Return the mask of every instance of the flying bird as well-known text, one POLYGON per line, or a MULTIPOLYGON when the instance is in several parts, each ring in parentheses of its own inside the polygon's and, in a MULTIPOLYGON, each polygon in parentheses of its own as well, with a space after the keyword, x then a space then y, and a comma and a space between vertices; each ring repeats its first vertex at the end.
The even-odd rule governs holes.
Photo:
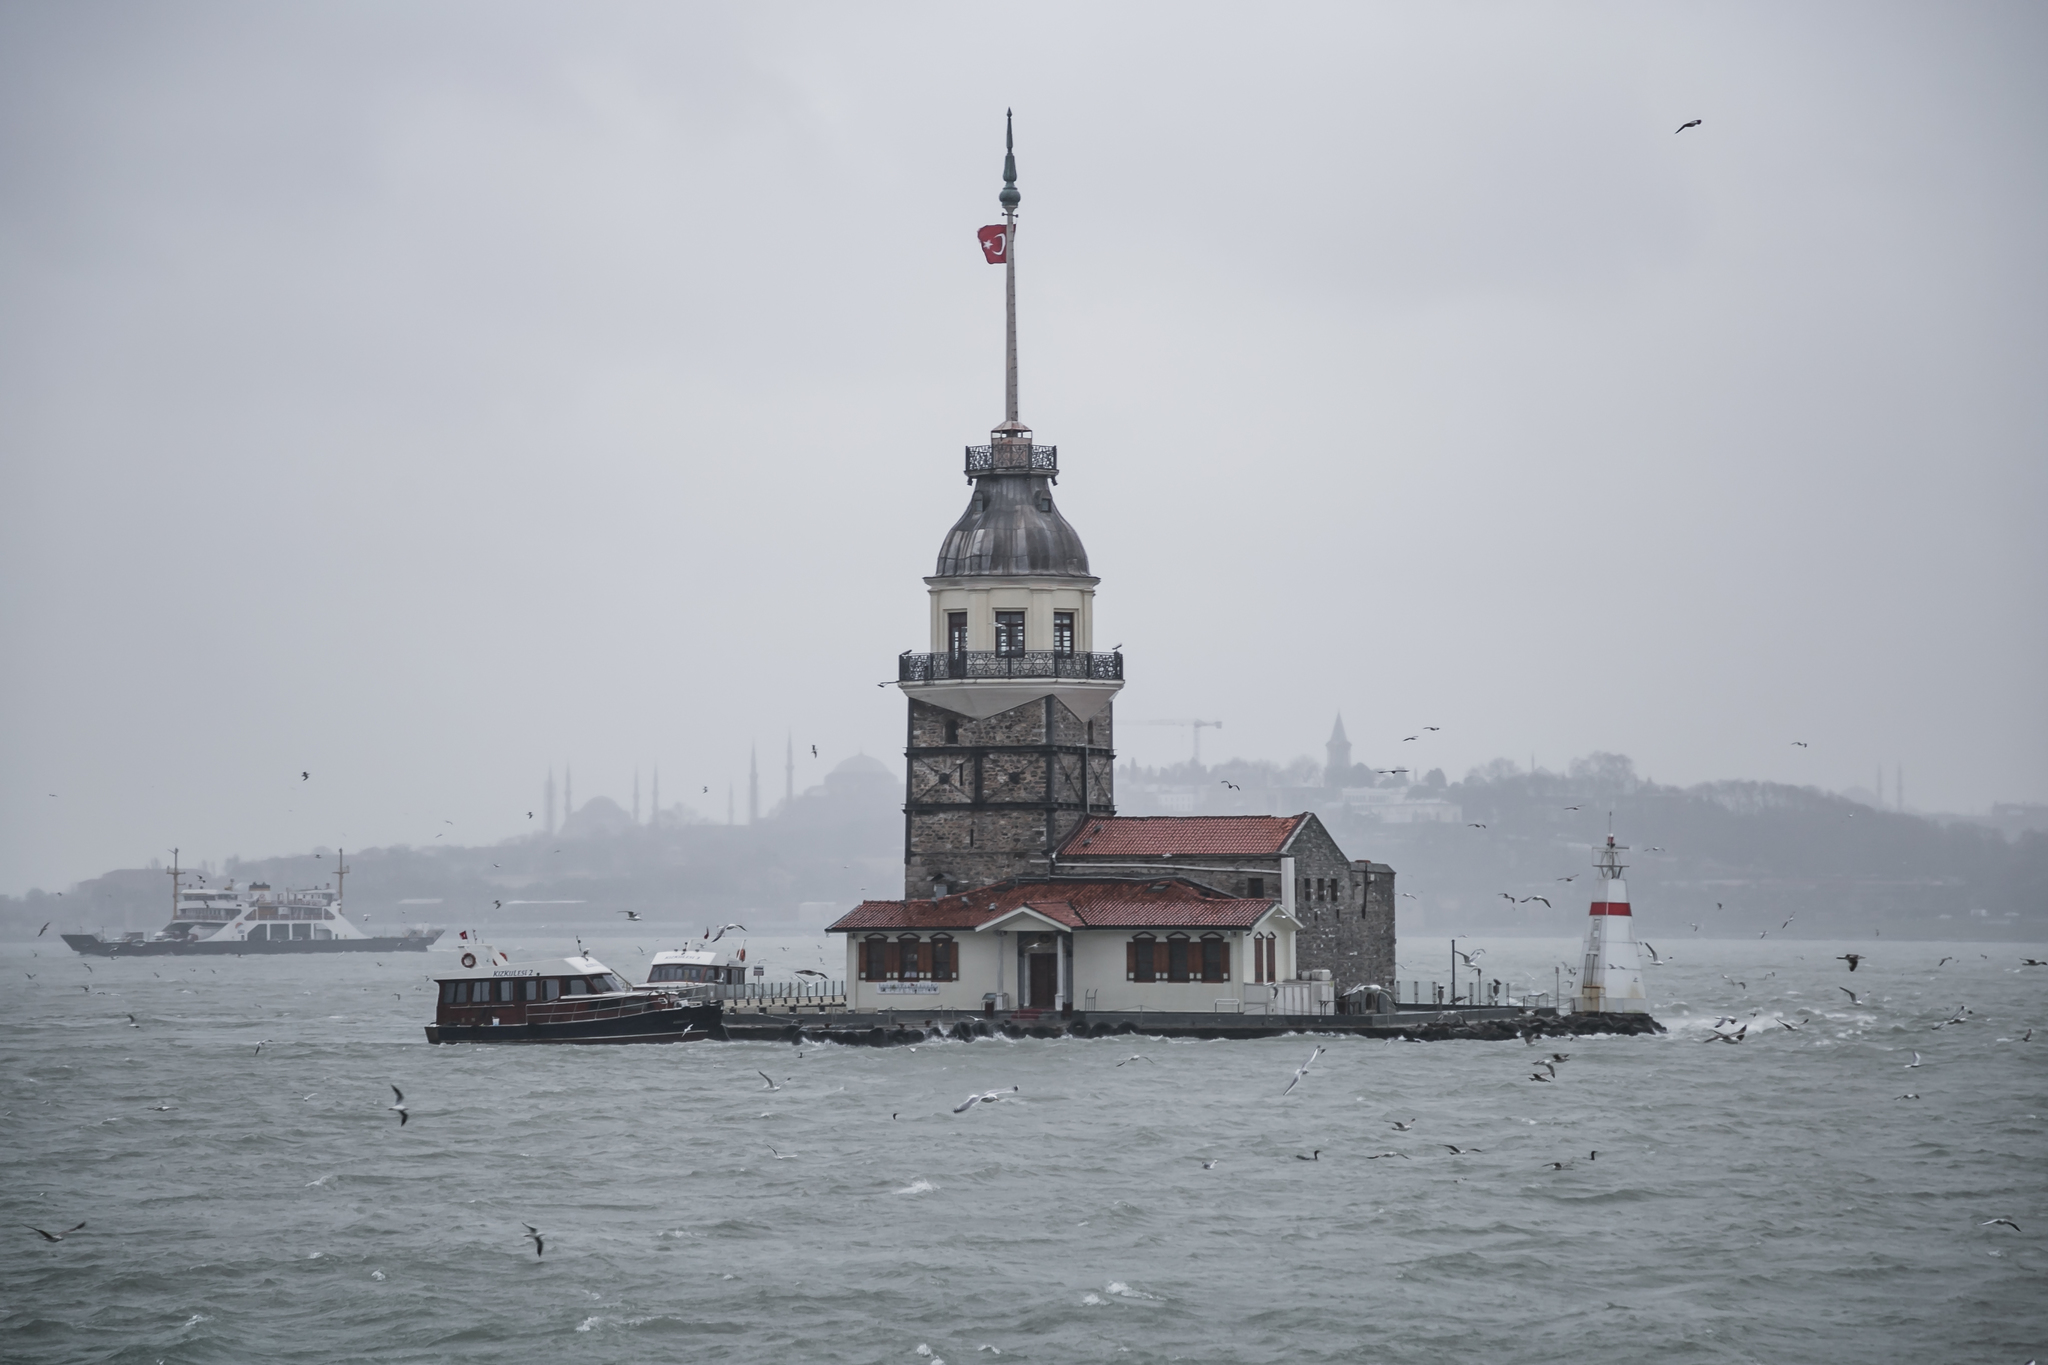
POLYGON ((1365 1159, 1372 1160, 1399 1157, 1403 1159, 1407 1159, 1406 1154, 1392 1151, 1386 1151, 1380 1153, 1368 1155, 1365 1159))
POLYGON ((1416 1125, 1416 1120, 1409 1121, 1389 1121, 1392 1128, 1397 1131, 1409 1131, 1416 1125))
POLYGON ((1442 1144, 1452 1155, 1459 1155, 1475 1153, 1479 1153, 1483 1149, 1462 1148, 1453 1144, 1442 1144))
POLYGON ((1468 827, 1479 829, 1484 829, 1488 827, 1485 823, 1468 822, 1468 827))
POLYGON ((765 1072, 757 1070, 757 1075, 760 1075, 766 1084, 766 1089, 772 1092, 781 1089, 765 1072))
POLYGON ((1233 790, 1241 790, 1240 786, 1227 780, 1220 780, 1225 786, 1233 790))
POLYGON ((1402 892, 1398 894, 1401 898, 1418 899, 1420 898, 1413 893, 1402 892))
POLYGON ((1792 744, 1796 747, 1810 747, 1808 743, 1800 741, 1793 741, 1792 744))
POLYGON ((1748 1025, 1745 1023, 1732 1034, 1717 1032, 1712 1033, 1701 1041, 1706 1043, 1717 1042, 1732 1044, 1739 1044, 1746 1034, 1748 1025))
POLYGON ((1518 903, 1527 903, 1533 901, 1542 903, 1548 908, 1554 908, 1551 903, 1546 897, 1539 895, 1532 895, 1532 896, 1524 898, 1518 903))
POLYGON ((46 922, 44 926, 40 929, 39 929, 37 937, 40 938, 50 925, 51 922, 46 922))
POLYGON ((1703 120, 1696 118, 1679 125, 1681 126, 1674 131, 1674 135, 1695 127, 1701 126, 1703 120))
POLYGON ((409 1111, 406 1105, 402 1091, 396 1085, 391 1085, 396 1101, 392 1106, 386 1106, 388 1110, 399 1113, 401 1127, 405 1126, 409 1118, 409 1111))
POLYGON ((1904 1065, 1903 1069, 1911 1069, 1916 1068, 1922 1065, 1921 1055, 1916 1050, 1913 1054, 1914 1060, 1910 1063, 1904 1065))
POLYGON ((814 744, 810 746, 812 754, 814 758, 818 757, 818 751, 817 746, 814 744))
POLYGON ((1146 1062, 1149 1064, 1154 1064, 1151 1059, 1140 1054, 1135 1054, 1115 1064, 1118 1068, 1134 1062, 1146 1062))
POLYGON ((1978 1226, 2004 1226, 2012 1228, 2016 1232, 2021 1231, 2020 1227, 2013 1219, 2002 1217, 1982 1221, 1978 1226))
POLYGON ((1202 1163, 1203 1170, 1213 1170, 1220 1162, 1220 1160, 1209 1160, 1202 1163))
POLYGON ((1577 811, 1581 810, 1581 806, 1574 805, 1562 808, 1566 811, 1577 811))
POLYGON ((999 1089, 972 1095, 954 1108, 951 1112, 958 1114, 965 1112, 978 1104, 993 1104, 1017 1092, 1020 1088, 1014 1085, 1007 1090, 999 1089))
POLYGON ((310 773, 306 771, 302 771, 302 781, 309 780, 310 773))
POLYGON ((812 978, 825 979, 826 973, 812 969, 796 969, 795 974, 799 976, 812 978))
POLYGON ((60 1242, 73 1233, 82 1229, 87 1225, 84 1221, 77 1225, 59 1232, 54 1233, 28 1225, 22 1225, 37 1233, 45 1240, 53 1243, 60 1242))
POLYGON ((531 1240, 535 1244, 537 1260, 544 1254, 544 1238, 533 1225, 521 1224, 527 1228, 526 1240, 531 1240))
POLYGON ((1852 973, 1856 970, 1864 955, 1852 952, 1838 956, 1838 960, 1842 960, 1847 962, 1852 973))
POLYGON ((1838 987, 1837 989, 1848 995, 1850 998, 1852 1005, 1860 1005, 1860 999, 1854 991, 1846 987, 1838 987))
POLYGON ((2043 961, 2030 958, 2024 958, 2021 964, 2023 967, 2048 966, 2048 962, 2043 961))
POLYGON ((1554 1081, 1554 1076, 1540 1072, 1532 1072, 1530 1078, 1532 1081, 1548 1083, 1554 1081))
POLYGON ((743 932, 748 932, 747 927, 737 923, 728 923, 717 927, 715 931, 707 934, 708 940, 712 942, 720 941, 727 931, 736 930, 743 932))
POLYGON ((1305 1076, 1316 1059, 1322 1054, 1325 1049, 1318 1045, 1309 1057, 1295 1072, 1287 1087, 1283 1092, 1283 1097, 1292 1091, 1305 1076))
POLYGON ((1403 742, 1413 741, 1419 739, 1419 735, 1411 735, 1404 738, 1403 742))
POLYGON ((636 922, 640 921, 642 917, 639 912, 631 910, 622 910, 617 913, 623 914, 632 922, 636 922))
POLYGON ((1433 726, 1425 726, 1421 728, 1425 731, 1433 732, 1440 731, 1441 727, 1433 726))

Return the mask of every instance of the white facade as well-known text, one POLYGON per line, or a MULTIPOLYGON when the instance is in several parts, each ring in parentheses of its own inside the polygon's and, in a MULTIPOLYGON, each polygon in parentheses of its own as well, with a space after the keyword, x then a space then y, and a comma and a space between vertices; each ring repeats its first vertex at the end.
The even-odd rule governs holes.
POLYGON ((847 932, 846 985, 848 1010, 984 1010, 993 995, 998 1011, 1026 1008, 1127 1012, 1274 1012, 1281 985, 1324 985, 1322 993, 1296 991, 1293 996, 1313 1002, 1328 994, 1326 983, 1295 983, 1295 921, 1276 905, 1248 928, 1216 930, 1142 927, 1076 928, 1024 906, 972 929, 926 930, 872 929, 847 932), (1207 934, 1227 945, 1227 980, 1134 980, 1131 965, 1134 943, 1154 946, 1184 935, 1194 954, 1207 934), (863 980, 862 944, 872 941, 904 943, 913 932, 920 946, 944 937, 957 963, 951 979, 863 980), (1258 966, 1262 956, 1273 963, 1270 974, 1258 966), (1255 978, 1269 974, 1280 979, 1269 983, 1255 978))

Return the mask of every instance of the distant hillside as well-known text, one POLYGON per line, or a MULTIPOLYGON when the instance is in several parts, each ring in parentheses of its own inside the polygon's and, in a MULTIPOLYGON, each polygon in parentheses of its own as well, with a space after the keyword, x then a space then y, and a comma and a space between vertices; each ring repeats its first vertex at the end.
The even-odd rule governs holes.
MULTIPOLYGON (((1439 771, 1414 782, 1356 767, 1327 787, 1315 765, 1243 762, 1118 771, 1119 809, 1131 815, 1317 811, 1348 853, 1396 867, 1402 933, 1535 932, 1576 935, 1583 918, 1592 847, 1605 834, 1610 810, 1645 936, 1757 934, 2048 939, 2048 834, 1949 824, 1874 808, 1812 789, 1738 781, 1677 788, 1640 780, 1626 757, 1594 754, 1561 774, 1524 772, 1502 761, 1451 783, 1439 771), (1552 901, 1509 906, 1502 893, 1552 901)), ((482 848, 401 847, 349 850, 348 908, 374 925, 519 923, 572 929, 622 923, 625 909, 670 926, 726 920, 794 927, 800 905, 812 904, 812 922, 867 895, 895 896, 902 887, 901 775, 894 767, 865 757, 751 826, 687 823, 671 812, 643 826, 605 797, 583 803, 555 836, 537 834, 482 848)), ((168 879, 159 869, 113 872, 64 891, 0 899, 0 932, 33 934, 38 926, 155 930, 167 919, 168 879)), ((212 876, 307 887, 332 880, 332 850, 212 868, 212 876)))
POLYGON ((1225 764, 1211 769, 1119 770, 1119 810, 1134 814, 1316 809, 1347 852, 1395 866, 1404 929, 1432 933, 1509 929, 1570 933, 1583 917, 1592 847, 1607 831, 1610 810, 1618 842, 1628 845, 1630 892, 1644 920, 1718 935, 1760 933, 2048 938, 2048 835, 2028 831, 2011 838, 1993 829, 1880 810, 1810 788, 1732 781, 1680 788, 1643 781, 1623 755, 1596 755, 1572 763, 1567 774, 1522 771, 1503 761, 1451 783, 1437 772, 1412 785, 1384 782, 1367 768, 1344 775, 1359 786, 1323 787, 1314 765, 1225 764), (1547 896, 1553 904, 1510 907, 1501 894, 1547 896))

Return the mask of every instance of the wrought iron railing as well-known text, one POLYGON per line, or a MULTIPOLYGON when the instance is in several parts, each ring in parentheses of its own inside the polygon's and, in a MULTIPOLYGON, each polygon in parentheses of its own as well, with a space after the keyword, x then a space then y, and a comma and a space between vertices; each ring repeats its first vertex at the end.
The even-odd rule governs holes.
POLYGON ((1121 652, 1064 654, 1051 651, 1027 651, 1007 654, 990 651, 970 651, 956 654, 904 652, 899 659, 899 682, 929 682, 959 680, 1065 679, 1100 681, 1120 681, 1124 678, 1121 652))
POLYGON ((1057 474, 1057 447, 1050 445, 1028 445, 1019 442, 965 447, 965 474, 970 477, 980 474, 1008 472, 1057 474))

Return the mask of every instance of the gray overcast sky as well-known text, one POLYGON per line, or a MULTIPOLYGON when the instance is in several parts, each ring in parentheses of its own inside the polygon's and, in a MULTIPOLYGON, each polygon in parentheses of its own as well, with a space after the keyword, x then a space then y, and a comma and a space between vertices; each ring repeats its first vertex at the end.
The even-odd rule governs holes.
POLYGON ((1125 645, 1120 751, 1147 763, 1183 755, 1185 735, 1139 718, 1220 718, 1204 752, 1284 759, 1318 749, 1339 709, 1363 758, 1445 767, 1620 750, 1665 782, 1748 776, 1842 787, 1902 761, 1910 804, 1936 810, 2048 797, 2048 354, 2048 10, 2033 5, 745 6, 360 4, 7 5, 0 28, 0 891, 58 885, 179 846, 199 857, 516 833, 549 765, 574 764, 578 796, 628 796, 633 768, 660 764, 664 794, 718 818, 756 740, 776 795, 786 731, 803 751, 800 786, 857 747, 896 763, 903 723, 893 656, 925 645, 924 575, 966 496, 959 451, 1000 419, 1001 272, 982 263, 973 230, 995 219, 1004 106, 1019 114, 1023 416, 1062 451, 1061 501, 1101 575, 1098 646, 1125 645))

